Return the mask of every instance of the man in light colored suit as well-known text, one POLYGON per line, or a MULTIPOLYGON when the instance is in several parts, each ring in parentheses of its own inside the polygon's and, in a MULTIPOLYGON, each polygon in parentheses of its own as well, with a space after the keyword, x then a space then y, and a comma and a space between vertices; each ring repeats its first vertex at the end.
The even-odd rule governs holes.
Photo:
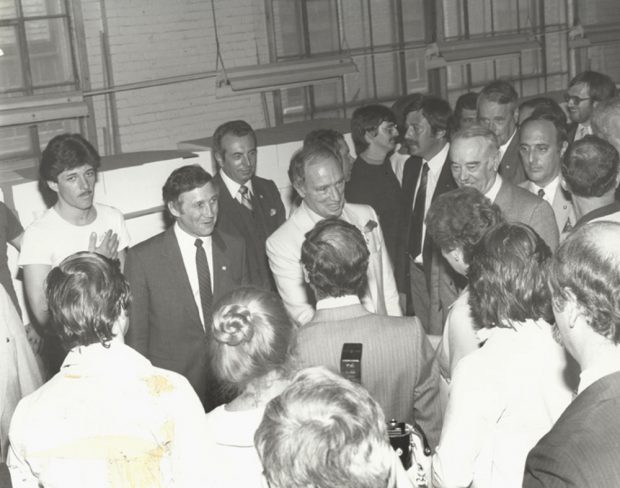
POLYGON ((289 167, 289 177, 293 185, 302 198, 302 202, 285 223, 268 238, 266 248, 270 266, 280 295, 292 318, 299 324, 305 324, 313 318, 315 298, 305 285, 300 258, 305 234, 320 220, 330 217, 340 218, 358 227, 364 235, 371 253, 368 269, 368 284, 361 301, 370 312, 402 316, 392 266, 385 245, 376 213, 370 206, 345 203, 344 194, 344 175, 339 157, 328 147, 320 145, 307 145, 294 154, 289 167))
POLYGON ((344 221, 332 218, 321 221, 308 233, 302 246, 301 257, 305 276, 317 299, 317 311, 312 321, 301 328, 298 337, 298 349, 299 357, 304 366, 325 366, 337 372, 342 371, 341 354, 346 343, 360 344, 362 349, 359 373, 353 378, 363 385, 380 404, 387 417, 410 423, 418 422, 434 447, 437 443, 441 428, 441 414, 439 402, 439 373, 433 350, 418 319, 414 317, 390 317, 369 313, 361 304, 359 296, 366 286, 366 271, 370 254, 363 235, 358 228, 344 221))
POLYGON ((572 201, 561 185, 561 161, 567 147, 566 136, 566 124, 561 122, 552 115, 542 113, 528 118, 520 128, 520 153, 528 180, 519 185, 542 198, 552 206, 560 235, 566 234, 576 224, 576 219, 572 201))
POLYGON ((620 443, 620 419, 617 414, 620 409, 620 318, 618 314, 618 298, 620 294, 620 224, 611 222, 599 222, 584 226, 572 233, 561 245, 552 259, 549 280, 553 298, 553 310, 559 334, 564 345, 581 367, 578 395, 566 409, 547 435, 543 437, 529 454, 526 464, 523 484, 524 488, 579 487, 615 488, 620 486, 620 443))
POLYGON ((557 246, 559 239, 558 229, 553 211, 550 205, 542 199, 506 180, 497 173, 500 161, 498 141, 494 133, 482 126, 473 126, 455 133, 452 139, 450 151, 451 166, 453 177, 459 187, 468 186, 476 188, 494 203, 499 206, 506 220, 510 222, 519 222, 529 225, 542 237, 553 251, 557 246))
POLYGON ((170 228, 130 249, 125 269, 134 300, 130 310, 130 327, 125 341, 157 366, 183 374, 194 388, 207 411, 225 402, 226 398, 220 394, 219 388, 209 368, 208 345, 212 304, 232 289, 250 283, 247 270, 244 240, 216 229, 219 191, 210 174, 196 164, 179 168, 172 172, 163 188, 163 200, 176 223, 170 228))

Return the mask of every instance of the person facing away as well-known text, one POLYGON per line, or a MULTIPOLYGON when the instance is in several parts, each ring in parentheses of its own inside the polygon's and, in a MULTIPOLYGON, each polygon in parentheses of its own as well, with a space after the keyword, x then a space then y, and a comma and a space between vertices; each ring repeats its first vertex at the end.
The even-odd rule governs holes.
POLYGON ((124 344, 123 337, 128 326, 127 313, 131 300, 129 285, 116 262, 96 253, 80 252, 68 257, 51 270, 46 280, 46 297, 49 304, 50 321, 63 346, 68 352, 60 371, 38 390, 21 400, 12 419, 8 463, 13 487, 116 487, 205 486, 204 459, 206 448, 203 425, 204 413, 198 398, 185 378, 178 374, 155 367, 143 356, 124 344))

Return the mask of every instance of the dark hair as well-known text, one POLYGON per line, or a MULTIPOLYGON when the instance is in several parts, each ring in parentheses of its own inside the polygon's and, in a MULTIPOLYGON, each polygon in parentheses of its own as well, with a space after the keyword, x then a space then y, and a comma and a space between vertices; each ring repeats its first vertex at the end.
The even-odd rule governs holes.
POLYGON ((431 134, 434 135, 441 130, 445 131, 445 139, 448 140, 450 136, 450 123, 452 119, 452 111, 448 102, 438 97, 432 96, 423 96, 407 106, 404 111, 405 120, 409 113, 415 111, 421 111, 423 116, 427 121, 431 129, 431 134))
POLYGON ((516 108, 518 100, 518 94, 511 84, 502 80, 496 80, 486 85, 482 90, 478 98, 478 105, 479 107, 482 100, 488 100, 502 105, 511 104, 516 108))
POLYGON ((546 284, 544 268, 551 255, 551 250, 541 237, 530 227, 521 223, 502 223, 490 229, 473 248, 470 258, 468 273, 469 283, 469 303, 475 323, 482 327, 510 327, 510 321, 522 322, 528 319, 536 320, 542 318, 550 322, 552 315, 549 290, 546 284))
POLYGON ((394 114, 389 108, 379 104, 360 107, 353 112, 351 123, 351 133, 356 152, 358 156, 368 148, 369 144, 365 139, 366 132, 376 133, 380 125, 385 121, 394 123, 398 123, 394 114))
POLYGON ((237 137, 243 137, 247 135, 251 135, 255 144, 257 143, 255 132, 251 126, 246 121, 240 120, 232 120, 234 121, 229 121, 217 127, 212 138, 212 151, 214 155, 216 154, 222 156, 224 151, 222 147, 222 140, 225 135, 233 135, 237 137))
POLYGON ((418 102, 424 95, 420 93, 412 93, 400 97, 392 104, 391 109, 395 116, 399 134, 398 138, 399 142, 402 142, 407 128, 405 122, 406 115, 411 111, 409 107, 418 103, 418 102))
POLYGON ((339 142, 345 141, 343 134, 333 129, 318 129, 308 133, 305 137, 303 143, 304 146, 315 145, 325 145, 337 155, 339 160, 341 159, 339 149, 339 142))
POLYGON ((295 336, 295 329, 280 298, 272 292, 252 287, 243 287, 231 291, 221 298, 214 310, 211 327, 213 338, 210 348, 213 368, 216 375, 228 384, 230 388, 239 393, 251 382, 273 371, 278 371, 283 377, 291 373, 291 359, 295 336))
POLYGON ((556 126, 561 125, 564 127, 564 131, 566 131, 567 121, 565 112, 557 102, 551 98, 545 97, 538 97, 536 98, 529 99, 521 103, 519 110, 521 111, 527 108, 532 109, 532 112, 528 118, 541 116, 543 113, 553 117, 556 126))
POLYGON ((327 297, 337 297, 347 295, 361 295, 365 290, 367 283, 367 268, 370 254, 365 240, 360 230, 355 226, 337 218, 329 218, 318 222, 312 230, 307 233, 301 251, 301 261, 308 274, 308 279, 312 288, 316 290, 317 300, 327 297))
POLYGON ((454 132, 460 129, 460 120, 463 110, 477 110, 477 101, 479 96, 477 92, 468 92, 459 96, 456 102, 453 114, 451 126, 451 132, 454 132))
POLYGON ((78 252, 66 258, 48 274, 46 281, 46 297, 50 314, 50 321, 64 348, 68 350, 76 346, 87 345, 99 342, 107 346, 114 336, 112 328, 116 321, 129 306, 131 299, 129 285, 120 269, 119 262, 91 252, 78 252))
POLYGON ((613 80, 608 75, 593 71, 585 71, 580 73, 570 80, 568 86, 569 88, 577 84, 586 84, 589 89, 589 95, 592 101, 604 101, 612 98, 616 96, 617 92, 616 86, 613 80))
POLYGON ((39 167, 39 171, 40 179, 44 182, 50 181, 57 182, 58 175, 67 169, 71 169, 85 165, 89 165, 96 170, 99 168, 101 159, 99 155, 92 145, 80 134, 71 134, 67 133, 56 136, 50 140, 43 152, 39 167))
POLYGON ((295 187, 297 185, 301 186, 305 180, 305 169, 308 164, 318 160, 334 159, 341 167, 342 165, 340 154, 329 146, 322 144, 311 144, 305 145, 294 153, 289 164, 288 175, 292 185, 295 187))
POLYGON ((620 343, 620 261, 617 247, 620 236, 620 225, 613 222, 595 222, 581 227, 573 232, 560 244, 551 261, 548 280, 555 306, 562 309, 568 297, 568 292, 572 293, 590 325, 596 332, 617 344, 620 343))
POLYGON ((562 166, 562 174, 568 186, 570 192, 580 197, 599 197, 615 188, 619 167, 619 155, 615 148, 608 142, 596 136, 588 135, 570 145, 563 159, 562 166))
POLYGON ((563 143, 567 141, 567 125, 565 119, 558 119, 557 116, 549 112, 542 110, 535 109, 533 113, 521 124, 521 129, 523 129, 530 123, 536 121, 548 121, 555 127, 556 135, 556 141, 559 150, 561 148, 563 143))
POLYGON ((212 180, 212 176, 200 166, 196 165, 187 165, 174 170, 170 175, 163 186, 162 193, 163 199, 165 204, 176 202, 181 194, 201 187, 212 180))
POLYGON ((469 187, 465 187, 450 191, 439 196, 432 203, 427 213, 426 219, 427 231, 437 245, 443 250, 450 251, 458 248, 462 249, 465 262, 469 263, 472 248, 480 239, 487 229, 503 221, 501 209, 476 189, 469 187))

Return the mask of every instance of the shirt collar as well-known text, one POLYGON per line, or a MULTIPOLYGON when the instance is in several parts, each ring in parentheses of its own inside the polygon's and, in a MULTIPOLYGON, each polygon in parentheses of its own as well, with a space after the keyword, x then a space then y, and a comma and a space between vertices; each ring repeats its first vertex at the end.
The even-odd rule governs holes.
POLYGON ((205 243, 211 243, 211 236, 202 236, 200 237, 192 235, 188 233, 182 229, 177 221, 174 225, 174 232, 178 242, 180 246, 194 248, 196 239, 201 239, 205 243))
POLYGON ((339 297, 329 297, 319 300, 316 305, 316 310, 336 308, 362 303, 361 302, 358 296, 352 295, 347 295, 339 297))
POLYGON ((447 142, 440 151, 436 154, 431 159, 426 161, 429 167, 429 171, 435 175, 440 173, 447 158, 450 146, 447 142))
MULTIPOLYGON (((230 194, 235 199, 238 193, 238 192, 241 185, 233 180, 220 168, 220 175, 224 183, 230 194)), ((250 194, 253 194, 253 190, 252 183, 251 179, 243 184, 248 188, 250 194)))
POLYGON ((506 143, 505 143, 499 147, 500 156, 500 160, 504 155, 507 149, 511 143, 517 131, 516 128, 513 133, 506 143))
POLYGON ((555 196, 557 190, 560 183, 560 176, 558 175, 549 183, 545 187, 538 186, 535 182, 530 182, 531 188, 533 189, 533 193, 538 194, 538 192, 541 188, 545 193, 545 199, 552 203, 555 196))
POLYGON ((485 193, 485 197, 486 197, 492 202, 494 202, 498 194, 502 184, 502 180, 501 176, 498 175, 500 174, 496 174, 495 180, 493 184, 489 190, 485 193))
MULTIPOLYGON (((300 204, 300 208, 302 208, 306 211, 310 218, 312 222, 316 224, 320 221, 324 220, 324 217, 321 216, 315 212, 306 204, 305 200, 302 200, 302 203, 300 204)), ((341 213, 341 215, 337 217, 339 218, 343 215, 341 213)), ((343 208, 343 213, 344 211, 344 206, 343 208)))
MULTIPOLYGON (((578 393, 579 394, 591 385, 600 379, 610 374, 620 371, 620 353, 606 355, 600 358, 597 362, 581 372, 578 393)), ((617 345, 617 349, 620 350, 620 349, 617 345)))

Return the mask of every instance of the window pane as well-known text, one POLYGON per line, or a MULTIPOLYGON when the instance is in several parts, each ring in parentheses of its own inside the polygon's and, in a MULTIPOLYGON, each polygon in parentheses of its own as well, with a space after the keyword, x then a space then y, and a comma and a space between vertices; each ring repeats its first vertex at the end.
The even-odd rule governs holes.
POLYGON ((399 87, 400 85, 400 73, 398 65, 398 56, 394 53, 388 53, 375 55, 375 62, 377 77, 377 98, 395 98, 400 95, 399 87))
POLYGON ((370 17, 372 22, 373 42, 375 46, 382 45, 397 43, 398 39, 396 23, 397 21, 395 13, 394 2, 389 0, 384 0, 381 2, 370 2, 370 17))
POLYGON ((584 25, 601 24, 613 23, 620 22, 620 10, 617 0, 601 0, 597 1, 587 0, 578 0, 577 4, 578 10, 578 15, 580 23, 584 25))
POLYGON ((307 2, 308 27, 310 42, 310 50, 312 54, 335 52, 339 50, 337 15, 336 3, 332 0, 312 0, 307 2))
POLYGON ((38 132, 41 152, 45 148, 50 140, 55 136, 66 132, 73 133, 80 133, 80 125, 77 119, 66 119, 64 120, 52 121, 44 123, 38 124, 38 132))
POLYGON ((342 103, 342 99, 341 92, 342 92, 340 80, 332 80, 315 85, 314 90, 314 99, 315 111, 323 110, 340 106, 342 103))
POLYGON ((15 2, 11 0, 12 1, 3 0, 0 4, 0 19, 8 19, 15 18, 17 15, 15 6, 15 2))
POLYGON ((301 15, 300 12, 300 2, 287 0, 272 0, 275 32, 276 52, 278 57, 302 54, 304 52, 303 43, 303 30, 300 24, 301 15))
POLYGON ((15 158, 21 155, 27 155, 33 152, 29 130, 29 126, 19 126, 15 127, 6 127, 0 128, 0 140, 3 142, 0 145, 0 159, 4 159, 15 158))
POLYGON ((345 84, 345 96, 347 102, 354 102, 358 100, 364 100, 374 98, 373 77, 372 64, 370 60, 370 56, 362 55, 364 56, 356 56, 353 58, 358 69, 357 73, 348 74, 344 76, 345 84))
POLYGON ((425 37, 425 30, 423 10, 423 0, 406 0, 402 2, 403 21, 404 29, 404 41, 422 41, 425 37))
POLYGON ((74 80, 73 75, 69 38, 69 33, 64 18, 44 20, 30 21, 25 23, 31 67, 33 84, 34 86, 60 83, 74 80))
POLYGON ((407 88, 407 93, 417 92, 419 91, 426 92, 428 84, 427 79, 427 71, 425 65, 425 59, 424 50, 412 50, 405 53, 406 60, 407 88))
POLYGON ((23 12, 25 17, 65 14, 66 12, 64 0, 21 0, 23 12))
POLYGON ((23 89, 24 85, 21 54, 18 46, 17 37, 17 30, 11 26, 9 27, 0 27, 0 46, 4 54, 0 58, 0 91, 5 91, 10 90, 21 89, 19 94, 24 94, 23 89))
POLYGON ((366 2, 361 0, 347 0, 346 7, 341 10, 343 29, 343 48, 356 48, 370 46, 370 39, 368 13, 366 7, 366 2))

